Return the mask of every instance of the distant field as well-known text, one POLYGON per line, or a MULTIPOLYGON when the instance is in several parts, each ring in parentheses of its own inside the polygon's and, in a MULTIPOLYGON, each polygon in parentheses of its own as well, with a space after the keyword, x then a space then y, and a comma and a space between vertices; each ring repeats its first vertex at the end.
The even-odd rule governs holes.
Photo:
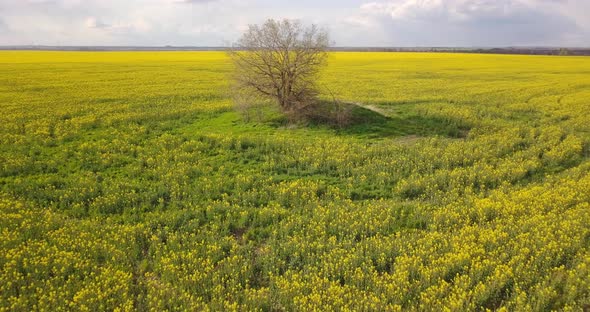
POLYGON ((209 310, 376 310, 509 310, 514 311, 579 310, 590 309, 590 58, 566 57, 407 53, 333 53, 321 83, 344 100, 367 107, 358 111, 363 121, 343 129, 323 125, 287 126, 272 109, 262 108, 265 114, 246 122, 234 111, 226 88, 231 66, 222 52, 42 52, 2 51, 0 61, 0 311, 209 310))

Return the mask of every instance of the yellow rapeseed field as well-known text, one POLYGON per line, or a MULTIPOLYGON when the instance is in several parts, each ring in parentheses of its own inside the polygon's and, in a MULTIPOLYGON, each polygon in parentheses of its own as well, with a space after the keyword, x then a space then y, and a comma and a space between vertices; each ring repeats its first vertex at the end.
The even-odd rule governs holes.
POLYGON ((432 311, 582 311, 590 308, 590 58, 426 53, 333 53, 319 85, 347 102, 358 104, 362 122, 341 128, 318 124, 288 126, 272 108, 262 107, 248 121, 235 111, 227 89, 231 65, 223 52, 45 52, 5 51, 0 54, 0 311, 251 311, 432 311))

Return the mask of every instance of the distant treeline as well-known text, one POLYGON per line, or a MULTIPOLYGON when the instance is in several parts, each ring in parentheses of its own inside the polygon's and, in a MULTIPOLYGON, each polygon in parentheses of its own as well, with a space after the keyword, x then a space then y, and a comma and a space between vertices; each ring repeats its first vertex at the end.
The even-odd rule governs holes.
MULTIPOLYGON (((584 56, 590 56, 590 48, 571 48, 549 47, 501 47, 497 48, 481 47, 332 47, 332 51, 374 52, 430 52, 453 53, 512 54, 537 55, 561 55, 584 56)), ((0 50, 27 50, 70 51, 222 51, 227 49, 227 47, 206 47, 184 46, 155 46, 151 47, 143 46, 54 46, 32 45, 24 46, 0 46, 0 50)))
POLYGON ((472 53, 495 54, 514 54, 537 55, 565 55, 586 56, 590 56, 590 48, 569 48, 547 47, 514 47, 486 48, 451 47, 364 47, 338 47, 331 49, 335 51, 350 51, 373 52, 430 52, 453 53, 472 53))
POLYGON ((29 50, 52 51, 221 51, 227 49, 226 47, 204 47, 182 46, 55 46, 33 45, 27 45, 23 46, 0 46, 0 50, 29 50))

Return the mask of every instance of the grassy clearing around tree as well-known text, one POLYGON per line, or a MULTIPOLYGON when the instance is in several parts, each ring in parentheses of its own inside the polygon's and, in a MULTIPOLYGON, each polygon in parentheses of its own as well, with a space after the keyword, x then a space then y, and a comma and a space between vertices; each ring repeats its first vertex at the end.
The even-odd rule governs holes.
POLYGON ((401 310, 582 310, 590 304, 590 59, 571 57, 511 56, 413 53, 333 53, 321 82, 344 101, 363 105, 353 109, 358 122, 345 129, 316 124, 288 128, 273 111, 247 123, 234 111, 226 90, 230 63, 221 52, 98 52, 0 52, 0 231, 0 310, 20 311, 39 310, 337 310, 342 309, 392 311, 401 310))

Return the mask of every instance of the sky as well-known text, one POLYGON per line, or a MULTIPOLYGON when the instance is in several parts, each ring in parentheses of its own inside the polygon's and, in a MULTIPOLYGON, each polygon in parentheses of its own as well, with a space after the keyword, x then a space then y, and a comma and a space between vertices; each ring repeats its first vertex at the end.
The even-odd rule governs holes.
POLYGON ((280 19, 284 18, 301 20, 305 24, 316 24, 328 30, 335 46, 442 46, 483 47, 506 46, 549 46, 590 47, 590 0, 299 0, 295 1, 279 0, 0 0, 0 45, 49 45, 198 46, 226 46, 236 41, 249 24, 260 24, 269 18, 280 19))

